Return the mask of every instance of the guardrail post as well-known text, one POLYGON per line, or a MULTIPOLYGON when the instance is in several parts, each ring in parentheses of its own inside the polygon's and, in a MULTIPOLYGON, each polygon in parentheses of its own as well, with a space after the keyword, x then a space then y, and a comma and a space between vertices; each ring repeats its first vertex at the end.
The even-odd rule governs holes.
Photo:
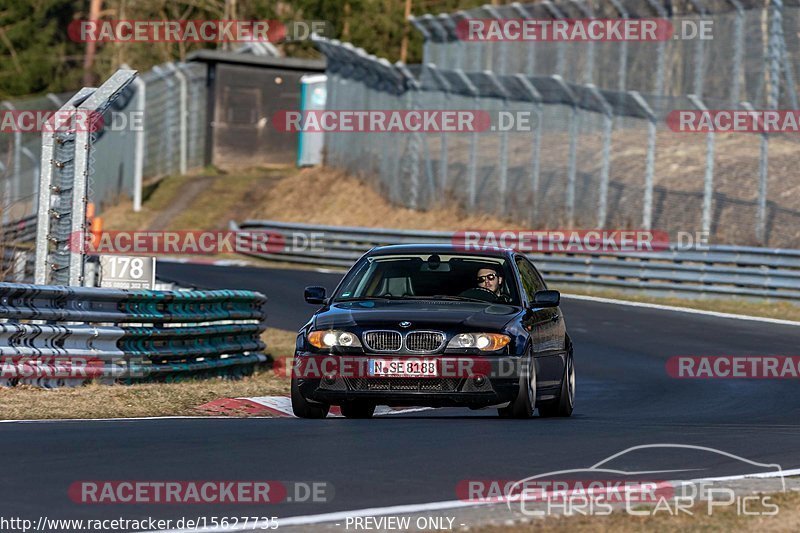
MULTIPOLYGON (((51 242, 58 245, 58 238, 51 235, 51 216, 59 217, 62 215, 53 211, 54 203, 66 202, 72 189, 64 190, 60 183, 54 187, 53 182, 54 165, 64 165, 63 161, 55 161, 55 147, 57 131, 56 126, 56 117, 51 117, 48 121, 48 125, 42 133, 41 167, 39 180, 36 235, 35 283, 41 285, 50 283, 50 267, 54 266, 49 261, 51 242)), ((65 103, 60 109, 57 115, 59 119, 64 119, 67 112, 75 111, 76 105, 84 100, 94 92, 94 88, 83 88, 65 103)))
POLYGON ((89 119, 85 128, 77 128, 75 135, 75 149, 73 162, 74 170, 74 180, 72 186, 72 208, 69 216, 71 233, 67 238, 71 240, 69 252, 68 284, 72 286, 81 286, 84 280, 85 239, 83 237, 86 225, 86 206, 93 173, 92 160, 92 132, 88 131, 94 129, 93 119, 95 114, 102 114, 125 87, 133 81, 137 71, 120 69, 80 104, 79 108, 89 119))

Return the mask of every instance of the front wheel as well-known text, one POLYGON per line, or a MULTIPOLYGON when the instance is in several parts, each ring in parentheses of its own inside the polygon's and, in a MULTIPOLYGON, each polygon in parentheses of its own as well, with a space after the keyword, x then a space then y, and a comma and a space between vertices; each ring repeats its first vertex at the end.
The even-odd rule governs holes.
POLYGON ((570 344, 567 354, 563 379, 559 397, 545 404, 539 405, 539 414, 543 417, 570 417, 573 411, 575 396, 575 376, 574 361, 572 345, 570 344))
POLYGON ((536 375, 535 364, 533 358, 529 356, 525 362, 525 366, 522 370, 519 380, 519 392, 515 400, 509 406, 497 409, 499 416, 503 418, 516 418, 523 419, 532 417, 536 406, 536 375))
POLYGON ((291 379, 291 400, 293 412, 298 418, 317 419, 321 419, 326 417, 329 411, 330 406, 323 404, 313 404, 307 401, 302 395, 299 390, 298 384, 295 378, 291 379))

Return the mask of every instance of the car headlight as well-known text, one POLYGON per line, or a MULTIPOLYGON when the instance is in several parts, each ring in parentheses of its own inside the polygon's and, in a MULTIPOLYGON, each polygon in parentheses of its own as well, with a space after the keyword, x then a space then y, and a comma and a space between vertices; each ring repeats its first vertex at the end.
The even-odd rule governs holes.
POLYGON ((308 335, 308 340, 311 345, 317 348, 322 349, 334 347, 360 347, 361 343, 356 335, 350 332, 338 330, 321 330, 319 331, 311 331, 308 335))
POLYGON ((491 333, 462 333, 454 336, 448 344, 448 348, 476 348, 482 351, 496 351, 506 346, 511 340, 509 336, 501 334, 491 333))

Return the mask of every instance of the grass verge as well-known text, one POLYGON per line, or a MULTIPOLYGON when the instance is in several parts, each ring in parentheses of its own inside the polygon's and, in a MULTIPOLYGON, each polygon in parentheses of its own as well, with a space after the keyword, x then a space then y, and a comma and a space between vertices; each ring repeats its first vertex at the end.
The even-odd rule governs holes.
MULTIPOLYGON (((34 419, 69 419, 168 416, 201 416, 205 414, 194 408, 218 398, 284 395, 289 393, 289 379, 275 375, 271 369, 260 368, 251 376, 239 380, 221 379, 188 380, 183 382, 110 386, 95 384, 72 388, 47 389, 26 385, 9 388, 0 388, 0 418, 17 420, 34 419)), ((278 359, 294 352, 296 332, 270 328, 263 334, 268 346, 266 352, 278 359)))

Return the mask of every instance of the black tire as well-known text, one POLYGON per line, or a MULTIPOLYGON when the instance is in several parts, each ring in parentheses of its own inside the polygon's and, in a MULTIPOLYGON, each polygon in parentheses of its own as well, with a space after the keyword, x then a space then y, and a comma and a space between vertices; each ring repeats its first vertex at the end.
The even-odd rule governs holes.
POLYGON ((351 401, 341 405, 341 411, 343 416, 347 418, 362 419, 372 418, 376 407, 375 405, 364 401, 351 401))
POLYGON ((536 373, 534 361, 532 357, 528 356, 520 376, 519 387, 519 392, 516 398, 509 406, 498 409, 498 415, 502 418, 509 418, 526 419, 532 417, 536 407, 536 373))
POLYGON ((313 404, 307 401, 300 393, 296 379, 292 377, 291 386, 291 398, 292 408, 295 415, 300 418, 315 419, 321 419, 326 417, 329 411, 330 406, 323 404, 313 404))
POLYGON ((562 379, 561 390, 557 399, 539 405, 539 415, 543 417, 569 417, 573 413, 575 394, 575 375, 573 349, 570 342, 567 354, 564 375, 562 379))

